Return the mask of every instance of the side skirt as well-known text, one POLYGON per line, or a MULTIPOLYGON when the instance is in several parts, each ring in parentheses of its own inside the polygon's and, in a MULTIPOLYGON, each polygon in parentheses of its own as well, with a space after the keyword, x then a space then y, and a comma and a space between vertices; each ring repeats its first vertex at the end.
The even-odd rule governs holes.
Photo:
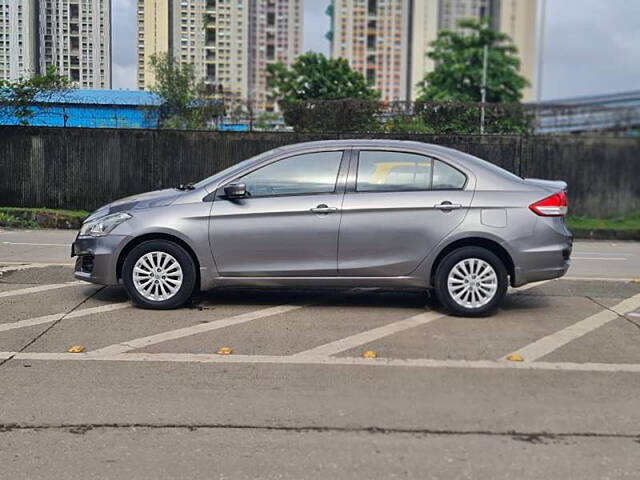
POLYGON ((217 277, 214 281, 212 287, 279 287, 334 288, 428 288, 427 284, 423 278, 407 276, 402 276, 398 277, 217 277))

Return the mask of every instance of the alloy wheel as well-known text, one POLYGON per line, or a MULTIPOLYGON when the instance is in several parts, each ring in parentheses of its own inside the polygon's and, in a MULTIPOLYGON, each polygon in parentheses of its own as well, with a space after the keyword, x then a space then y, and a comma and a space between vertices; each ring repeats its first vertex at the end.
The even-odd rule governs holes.
POLYGON ((183 273, 181 265, 173 256, 168 253, 160 251, 154 251, 145 254, 138 259, 133 268, 133 282, 137 292, 145 298, 152 301, 164 301, 169 299, 176 295, 182 286, 183 280, 183 273))
POLYGON ((483 306, 490 302, 494 297, 498 289, 498 279, 494 268, 487 262, 478 258, 466 258, 455 264, 449 273, 447 280, 447 285, 448 291, 454 301, 459 305, 465 308, 475 309, 483 306))

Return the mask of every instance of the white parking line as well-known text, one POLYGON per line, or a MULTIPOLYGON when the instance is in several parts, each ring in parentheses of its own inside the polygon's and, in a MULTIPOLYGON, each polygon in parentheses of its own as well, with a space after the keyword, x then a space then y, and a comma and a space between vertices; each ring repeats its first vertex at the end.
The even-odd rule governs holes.
POLYGON ((0 261, 0 264, 4 264, 8 266, 0 267, 0 276, 5 273, 17 271, 21 271, 34 268, 42 268, 54 266, 71 266, 75 264, 71 263, 28 263, 8 262, 0 261))
POLYGON ((49 266, 67 266, 76 264, 73 261, 69 262, 38 262, 24 261, 4 260, 0 260, 0 264, 7 266, 22 266, 27 268, 31 268, 49 266))
POLYGON ((277 315, 303 308, 306 305, 281 305, 246 313, 227 318, 193 326, 169 331, 108 346, 87 353, 92 356, 110 356, 127 352, 131 350, 143 348, 148 346, 197 334, 235 325, 270 316, 277 315))
POLYGON ((43 285, 21 289, 13 290, 4 292, 0 292, 0 298, 2 298, 37 293, 57 289, 82 285, 89 286, 88 282, 78 281, 69 282, 58 284, 51 284, 43 285))
POLYGON ((74 311, 70 313, 63 312, 19 321, 10 323, 0 324, 0 332, 39 325, 56 321, 62 318, 69 319, 81 317, 89 315, 108 312, 123 309, 131 306, 130 302, 123 302, 84 309, 74 311))
POLYGON ((592 277, 570 276, 561 277, 561 280, 576 281, 593 281, 612 282, 616 282, 629 283, 634 281, 634 278, 614 277, 592 277))
POLYGON ((571 259, 574 260, 593 260, 614 261, 625 261, 629 259, 625 257, 586 257, 572 256, 571 259))
POLYGON ((512 354, 522 356, 525 362, 533 362, 538 359, 547 355, 570 342, 583 336, 617 318, 618 314, 623 315, 633 310, 637 309, 640 305, 640 293, 623 301, 611 308, 611 310, 604 310, 587 318, 550 335, 542 338, 512 353, 512 354))
POLYGON ((563 362, 516 362, 425 359, 391 359, 383 358, 367 359, 356 357, 322 357, 300 356, 235 355, 223 356, 212 354, 147 353, 125 353, 108 356, 95 356, 90 353, 74 354, 67 353, 13 352, 0 352, 0 360, 11 358, 18 360, 43 361, 111 361, 134 362, 166 362, 212 364, 259 364, 322 365, 381 367, 435 368, 479 369, 520 370, 574 371, 583 372, 640 373, 640 364, 577 363, 563 362))
POLYGON ((434 312, 425 312, 406 319, 363 332, 305 351, 292 355, 295 357, 327 357, 374 341, 399 332, 422 325, 429 323, 446 315, 434 312))
MULTIPOLYGON (((618 255, 623 252, 617 253, 606 253, 590 251, 581 251, 573 250, 573 255, 587 255, 608 256, 612 256, 618 255)), ((634 256, 635 256, 635 254, 626 252, 624 252, 625 255, 634 256)))
POLYGON ((2 241, 1 244, 10 245, 14 245, 35 246, 46 246, 65 247, 70 248, 71 244, 63 244, 41 243, 34 243, 18 242, 14 242, 2 241))
POLYGON ((545 280, 528 284, 522 286, 509 289, 514 292, 526 291, 526 290, 540 286, 549 282, 553 280, 554 279, 550 280, 545 280))

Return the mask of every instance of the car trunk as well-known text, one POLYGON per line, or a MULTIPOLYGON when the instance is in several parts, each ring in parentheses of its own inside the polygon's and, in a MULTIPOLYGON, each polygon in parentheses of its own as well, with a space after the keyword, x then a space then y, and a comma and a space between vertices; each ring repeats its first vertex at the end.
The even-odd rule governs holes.
POLYGON ((525 178, 524 181, 525 183, 536 186, 541 187, 553 193, 560 191, 567 191, 568 186, 566 182, 558 180, 555 181, 551 180, 547 180, 531 178, 525 178))

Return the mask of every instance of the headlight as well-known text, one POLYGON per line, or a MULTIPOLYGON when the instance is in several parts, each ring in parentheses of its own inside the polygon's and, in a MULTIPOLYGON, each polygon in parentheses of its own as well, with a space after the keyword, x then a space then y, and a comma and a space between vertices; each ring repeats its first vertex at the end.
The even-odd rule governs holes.
POLYGON ((125 212, 120 212, 114 214, 108 215, 99 219, 83 224, 80 231, 80 236, 93 236, 98 237, 107 235, 119 225, 132 217, 133 216, 125 212))

